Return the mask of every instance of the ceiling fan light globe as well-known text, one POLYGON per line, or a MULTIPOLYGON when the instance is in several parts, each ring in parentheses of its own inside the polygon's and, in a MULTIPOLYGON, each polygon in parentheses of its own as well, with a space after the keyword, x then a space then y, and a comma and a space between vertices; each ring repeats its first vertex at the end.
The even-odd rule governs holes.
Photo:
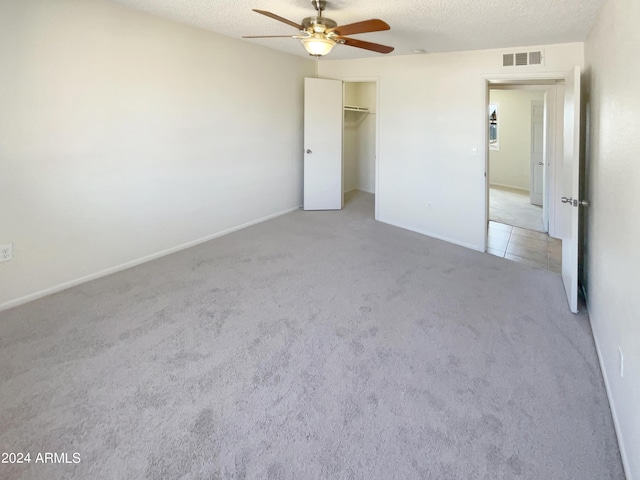
POLYGON ((332 48, 335 46, 336 42, 332 40, 321 35, 315 35, 308 38, 301 39, 301 42, 308 53, 313 56, 323 56, 331 52, 332 48))

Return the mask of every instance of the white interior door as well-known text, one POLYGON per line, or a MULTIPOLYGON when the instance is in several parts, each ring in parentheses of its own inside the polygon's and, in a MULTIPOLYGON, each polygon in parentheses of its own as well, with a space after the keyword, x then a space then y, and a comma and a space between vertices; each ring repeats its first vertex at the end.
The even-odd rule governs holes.
POLYGON ((531 165, 530 188, 530 203, 536 205, 543 206, 543 200, 545 171, 544 156, 544 134, 545 130, 544 113, 544 101, 531 100, 531 136, 530 159, 531 165))
POLYGON ((550 145, 546 157, 548 180, 547 202, 549 215, 548 221, 549 235, 554 238, 562 239, 562 222, 565 206, 560 203, 559 199, 564 195, 563 191, 564 187, 562 180, 563 175, 564 116, 564 83, 555 85, 547 97, 549 110, 548 120, 550 124, 546 138, 550 145))
POLYGON ((579 191, 580 163, 579 159, 580 147, 580 68, 576 67, 565 78, 564 113, 564 124, 563 161, 562 178, 564 195, 561 200, 562 204, 559 208, 563 209, 562 220, 562 277, 571 312, 578 313, 578 256, 579 234, 579 208, 581 204, 579 191))
POLYGON ((342 208, 343 200, 342 177, 343 173, 342 154, 343 112, 343 90, 342 81, 325 79, 305 78, 304 105, 304 190, 303 194, 304 210, 338 210, 342 208))

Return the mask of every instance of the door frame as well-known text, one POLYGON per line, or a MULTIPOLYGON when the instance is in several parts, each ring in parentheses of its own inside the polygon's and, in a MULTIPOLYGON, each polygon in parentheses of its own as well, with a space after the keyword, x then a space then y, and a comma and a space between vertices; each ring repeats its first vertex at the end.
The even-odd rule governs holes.
MULTIPOLYGON (((563 94, 562 84, 558 83, 564 79, 501 80, 495 81, 488 79, 486 90, 486 104, 489 104, 490 90, 529 90, 544 91, 545 122, 544 143, 544 161, 545 165, 543 183, 543 221, 545 228, 545 232, 554 238, 559 238, 559 233, 556 228, 556 202, 552 200, 556 193, 558 172, 561 165, 562 155, 562 111, 558 97, 563 94), (546 168, 550 162, 553 168, 546 168)), ((490 151, 488 147, 488 124, 485 137, 486 147, 486 164, 485 168, 486 176, 486 225, 488 222, 490 213, 489 202, 490 180, 490 164, 489 159, 490 151)), ((486 237, 489 232, 484 232, 486 237)))
MULTIPOLYGON (((380 138, 380 117, 381 113, 380 96, 380 76, 346 76, 344 77, 320 77, 322 78, 340 80, 343 82, 343 90, 344 88, 344 83, 375 83, 376 95, 375 143, 374 182, 374 197, 375 203, 374 216, 375 220, 379 220, 379 206, 380 202, 379 179, 380 150, 379 146, 380 138)), ((344 161, 343 164, 343 171, 342 176, 344 182, 344 161)), ((343 104, 344 102, 344 94, 343 96, 343 104)))
MULTIPOLYGON (((564 79, 567 72, 549 72, 547 73, 522 73, 483 75, 481 80, 484 93, 484 100, 482 108, 482 122, 484 134, 481 145, 484 145, 485 162, 484 179, 485 204, 484 215, 484 250, 486 253, 489 234, 489 122, 486 121, 489 102, 489 90, 496 85, 543 85, 545 84, 561 86, 564 88, 564 79)), ((557 205, 557 201, 555 198, 555 185, 552 194, 553 202, 550 202, 550 207, 555 213, 557 205)), ((562 109, 557 108, 556 113, 562 112, 562 109)), ((564 99, 564 89, 562 89, 562 96, 564 99)), ((556 99, 556 104, 559 105, 559 99, 556 99)))

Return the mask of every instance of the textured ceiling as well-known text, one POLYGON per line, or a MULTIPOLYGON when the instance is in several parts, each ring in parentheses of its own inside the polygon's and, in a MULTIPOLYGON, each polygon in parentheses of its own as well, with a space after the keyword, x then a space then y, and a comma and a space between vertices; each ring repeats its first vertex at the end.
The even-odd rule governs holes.
MULTIPOLYGON (((604 0, 338 0, 329 0, 324 16, 331 18, 341 25, 372 18, 380 18, 391 26, 391 31, 354 35, 354 38, 395 46, 394 55, 412 54, 418 48, 429 53, 523 46, 584 41, 604 0)), ((225 35, 238 38, 244 35, 294 35, 298 32, 292 27, 251 11, 252 7, 265 10, 297 22, 316 13, 309 0, 113 0, 111 1, 153 14, 213 31, 225 35)), ((298 40, 285 38, 245 40, 301 56, 307 55, 298 40)), ((347 46, 337 45, 329 56, 334 59, 382 56, 381 54, 347 46)))

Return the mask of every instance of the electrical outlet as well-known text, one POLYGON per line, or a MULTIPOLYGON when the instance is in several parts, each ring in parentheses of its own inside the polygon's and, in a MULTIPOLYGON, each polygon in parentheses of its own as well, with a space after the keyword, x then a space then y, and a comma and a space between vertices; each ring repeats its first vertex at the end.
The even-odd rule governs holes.
POLYGON ((624 376, 624 356, 620 346, 619 348, 620 360, 620 375, 622 379, 624 376))
POLYGON ((8 261, 12 259, 12 244, 7 244, 5 245, 0 245, 0 262, 3 262, 8 261))

